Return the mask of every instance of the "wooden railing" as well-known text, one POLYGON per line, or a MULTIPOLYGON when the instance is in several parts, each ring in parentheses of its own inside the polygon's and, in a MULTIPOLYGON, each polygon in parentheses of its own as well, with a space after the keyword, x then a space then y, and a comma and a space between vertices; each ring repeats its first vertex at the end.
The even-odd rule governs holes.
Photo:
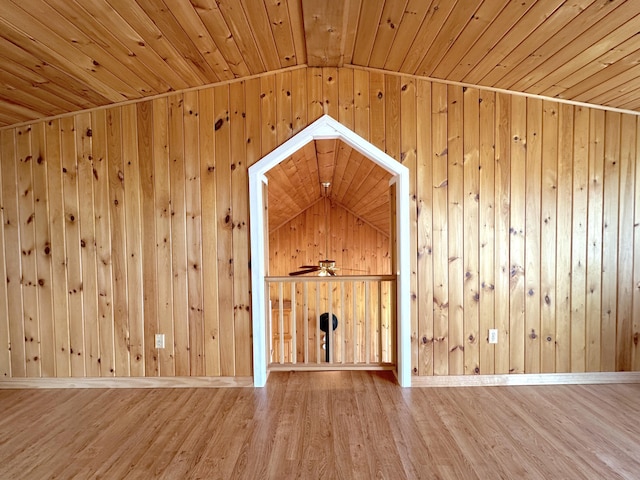
POLYGON ((280 365, 315 368, 392 366, 396 361, 396 314, 395 303, 396 277, 392 275, 315 277, 266 277, 266 288, 269 293, 269 349, 271 366, 280 365), (334 317, 337 324, 334 329, 329 328, 334 317))

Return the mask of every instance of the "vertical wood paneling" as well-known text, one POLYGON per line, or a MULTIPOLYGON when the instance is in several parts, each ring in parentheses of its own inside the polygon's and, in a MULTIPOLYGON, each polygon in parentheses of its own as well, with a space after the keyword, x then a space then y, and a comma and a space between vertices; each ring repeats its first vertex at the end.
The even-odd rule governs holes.
POLYGON ((541 344, 541 359, 540 372, 545 373, 555 372, 556 306, 556 281, 555 256, 557 223, 557 195, 558 127, 558 105, 551 102, 543 102, 542 172, 541 201, 541 236, 540 279, 541 317, 540 333, 542 337, 541 344))
POLYGON ((449 370, 448 352, 449 341, 448 316, 449 318, 448 268, 448 164, 447 129, 447 86, 433 83, 432 88, 432 107, 431 112, 432 136, 433 202, 433 250, 434 288, 433 293, 434 315, 434 346, 433 350, 434 362, 434 375, 447 375, 449 370))
POLYGON ((339 92, 338 71, 336 68, 326 67, 322 69, 322 78, 323 82, 322 91, 322 96, 324 113, 329 115, 335 119, 339 119, 339 92))
POLYGON ((189 323, 187 264, 185 193, 184 122, 184 107, 182 95, 176 95, 169 98, 169 148, 170 170, 172 268, 173 278, 173 315, 175 374, 180 375, 188 375, 190 370, 189 363, 189 323))
POLYGON ((633 244, 632 240, 634 232, 634 187, 636 163, 635 159, 636 149, 636 118, 629 115, 623 115, 621 125, 621 145, 619 166, 620 174, 619 205, 618 211, 619 217, 617 294, 616 349, 616 360, 615 367, 616 371, 627 371, 632 369, 632 340, 633 330, 632 326, 633 281, 633 244))
MULTIPOLYGON (((47 181, 47 166, 44 123, 38 123, 32 127, 32 145, 33 159, 32 166, 34 201, 35 231, 35 247, 37 278, 39 326, 40 330, 40 369, 42 377, 55 377, 55 334, 53 326, 53 309, 52 286, 50 230, 48 213, 49 207, 47 181)), ((3 308, 6 304, 2 297, 2 287, 0 287, 0 312, 6 312, 3 308)))
POLYGON ((158 375, 163 376, 171 376, 175 374, 174 348, 173 288, 171 215, 170 168, 168 125, 168 103, 166 98, 153 99, 153 167, 155 220, 157 293, 157 333, 165 335, 165 348, 158 351, 158 375))
POLYGON ((270 275, 280 276, 299 269, 300 265, 313 264, 326 257, 324 253, 327 240, 325 234, 329 234, 328 247, 330 252, 336 252, 348 247, 348 251, 344 255, 334 258, 341 274, 350 275, 357 274, 386 275, 391 273, 391 266, 387 253, 389 249, 389 238, 336 203, 330 205, 329 199, 317 202, 283 225, 270 232, 269 258, 270 262, 270 275), (367 271, 360 271, 361 266, 368 266, 367 271), (345 232, 341 235, 337 233, 341 230, 345 232), (330 213, 325 217, 325 210, 330 213))
MULTIPOLYGON (((307 111, 309 124, 322 116, 325 112, 324 108, 323 89, 323 72, 321 68, 309 68, 306 70, 307 74, 307 111)), ((267 116, 265 116, 265 110, 262 111, 263 122, 267 116)), ((265 139, 263 134, 263 155, 264 153, 264 143, 265 139)), ((271 77, 262 77, 266 79, 271 77)))
MULTIPOLYGON (((65 235, 65 220, 63 202, 61 152, 60 125, 59 120, 53 120, 45 124, 47 173, 49 208, 49 222, 51 234, 51 245, 50 250, 52 265, 52 281, 54 314, 53 327, 55 334, 55 369, 57 377, 69 377, 71 373, 70 366, 69 343, 68 304, 66 258, 65 235)), ((3 175, 7 169, 3 165, 3 175)))
MULTIPOLYGON (((407 123, 401 130, 400 156, 401 162, 410 170, 409 193, 410 197, 409 208, 409 219, 412 231, 416 231, 417 227, 417 160, 416 156, 417 144, 417 129, 416 80, 410 77, 402 77, 400 90, 401 94, 401 118, 407 123)), ((410 280, 411 304, 411 349, 412 355, 411 368, 414 375, 418 374, 419 361, 418 334, 419 329, 418 322, 418 260, 417 255, 411 255, 410 280)), ((417 235, 412 235, 410 241, 410 251, 417 252, 417 235)))
MULTIPOLYGON (((11 362, 11 354, 10 331, 11 324, 8 309, 6 262, 6 250, 4 232, 5 223, 4 216, 4 206, 0 210, 0 223, 3 227, 0 233, 0 276, 6 280, 0 282, 0 317, 2 318, 0 326, 0 374, 1 378, 8 378, 12 377, 11 362)), ((0 147, 0 159, 1 165, 11 165, 11 160, 7 158, 7 153, 0 147)), ((3 174, 3 169, 0 169, 0 205, 4 205, 4 201, 2 194, 3 188, 3 184, 2 180, 3 174)), ((51 368, 55 369, 55 362, 51 368)), ((1 143, 0 146, 5 146, 1 143)))
POLYGON ((495 185, 495 267, 495 326, 498 330, 498 341, 495 354, 495 373, 509 374, 510 364, 509 346, 510 342, 510 284, 511 278, 510 245, 511 232, 510 225, 511 193, 510 187, 511 165, 510 159, 512 142, 511 133, 511 98, 505 94, 499 92, 496 96, 496 126, 495 185))
POLYGON ((370 100, 370 84, 369 80, 370 76, 369 72, 362 70, 354 70, 354 86, 354 131, 363 138, 370 138, 369 131, 369 121, 371 113, 370 100))
POLYGON ((613 112, 605 112, 605 145, 604 168, 603 228, 602 239, 602 308, 601 331, 601 361, 600 365, 602 371, 614 371, 616 360, 616 342, 617 295, 618 241, 620 162, 620 154, 621 114, 613 112))
POLYGON ((479 119, 479 215, 479 284, 480 288, 479 311, 479 331, 477 337, 479 345, 479 374, 495 371, 495 346, 488 343, 488 330, 495 327, 495 252, 496 220, 495 187, 496 155, 495 138, 495 93, 481 91, 479 99, 480 104, 479 119))
MULTIPOLYGON (((633 116, 483 91, 359 69, 313 68, 264 75, 255 79, 2 131, 0 137, 2 219, 1 260, 6 281, 0 291, 0 310, 7 320, 5 332, 0 332, 0 368, 3 376, 251 375, 251 322, 247 168, 321 115, 327 112, 411 169, 412 366, 416 375, 638 370, 638 244, 638 120, 633 116), (499 329, 498 345, 487 344, 488 328, 499 329), (165 349, 154 349, 154 334, 165 334, 165 349)), ((344 268, 389 269, 391 249, 385 236, 337 205, 330 206, 330 227, 318 223, 325 205, 321 202, 271 235, 270 263, 286 265, 284 273, 329 254, 344 268), (323 242, 328 232, 331 238, 328 253, 323 242)), ((309 303, 344 297, 350 309, 336 312, 345 322, 335 334, 334 362, 350 361, 368 348, 373 357, 379 343, 396 335, 384 322, 377 324, 375 304, 367 327, 363 305, 354 305, 354 288, 364 294, 367 286, 359 283, 340 291, 308 290, 309 303), (374 343, 365 342, 366 329, 372 330, 374 343)), ((318 356, 315 312, 296 328, 297 361, 318 356)), ((356 188, 366 188, 367 163, 348 166, 361 177, 356 188)), ((378 302, 378 291, 370 290, 370 302, 378 302)))
POLYGON ((6 281, 8 298, 9 348, 11 352, 11 371, 13 377, 23 377, 27 375, 26 364, 26 351, 23 318, 21 279, 22 278, 21 267, 20 238, 18 204, 18 193, 17 189, 15 132, 11 130, 5 130, 0 133, 0 137, 3 153, 3 161, 8 163, 2 167, 2 202, 4 221, 4 235, 5 245, 8 250, 5 254, 6 281))
MULTIPOLYGON (((590 115, 589 146, 588 199, 587 267, 586 294, 586 371, 600 371, 601 359, 601 327, 602 287, 602 272, 603 199, 605 132, 605 112, 600 110, 593 110, 590 115)), ((635 258, 639 258, 636 254, 635 258)))
MULTIPOLYGON (((302 130, 308 124, 307 117, 307 94, 306 71, 302 69, 292 71, 292 100, 293 128, 292 132, 294 135, 302 130)), ((255 130, 249 126, 254 124, 259 125, 261 117, 259 108, 251 108, 249 107, 254 104, 259 107, 259 80, 255 79, 247 82, 247 92, 246 96, 247 106, 247 128, 248 132, 255 130)), ((260 158, 259 156, 253 158, 249 166, 260 158)), ((256 134, 254 133, 252 137, 257 139, 256 134)), ((247 150, 251 150, 250 145, 247 150)), ((258 148, 257 153, 261 151, 258 148)))
MULTIPOLYGON (((636 253, 640 250, 640 170, 636 163, 635 173, 634 206, 634 264, 633 273, 634 277, 633 306, 632 339, 631 351, 632 370, 636 371, 640 370, 640 287, 640 254, 636 253)), ((640 152, 640 134, 638 134, 640 127, 640 122, 637 118, 636 135, 636 147, 635 156, 636 162, 640 152)), ((589 336, 587 340, 592 340, 589 336)))
POLYGON ((464 273, 463 305, 464 319, 463 325, 465 342, 464 347, 464 374, 480 374, 479 343, 480 338, 479 327, 479 303, 480 299, 479 282, 479 218, 480 184, 479 172, 480 164, 479 151, 480 135, 479 112, 479 93, 477 89, 467 88, 463 92, 464 105, 463 110, 463 167, 464 199, 463 203, 464 215, 464 238, 463 243, 464 259, 463 263, 464 273))
MULTIPOLYGON (((216 200, 217 234, 218 290, 218 306, 220 314, 220 346, 221 376, 235 376, 235 341, 233 308, 234 304, 234 283, 233 242, 232 244, 234 218, 232 209, 231 170, 232 158, 230 132, 229 93, 228 87, 223 86, 214 88, 215 147, 216 165, 216 200)), ((275 122, 272 126, 275 134, 275 122)))
MULTIPOLYGON (((230 85, 229 98, 231 130, 231 155, 230 159, 231 177, 232 232, 233 250, 233 302, 235 349, 235 374, 239 376, 250 376, 252 369, 252 344, 246 340, 251 338, 251 311, 250 262, 249 251, 250 247, 249 226, 249 199, 247 190, 248 180, 246 155, 246 135, 243 118, 245 114, 244 83, 235 83, 230 85)), ((289 114, 286 118, 290 121, 286 126, 286 133, 287 137, 291 135, 291 117, 290 94, 291 88, 289 75, 287 78, 285 96, 287 100, 289 114)))
POLYGON ((137 120, 139 171, 140 180, 141 224, 142 245, 154 246, 157 248, 143 248, 141 254, 143 292, 144 344, 145 376, 155 376, 159 375, 158 351, 155 347, 155 333, 159 332, 158 299, 158 293, 157 286, 158 282, 156 253, 158 249, 158 244, 156 236, 154 190, 154 172, 153 149, 154 142, 153 129, 153 105, 151 101, 137 103, 137 120))
MULTIPOLYGON (((261 84, 261 118, 262 132, 261 136, 262 152, 263 156, 272 151, 277 145, 277 106, 275 78, 270 76, 260 78, 261 84)), ((218 108, 216 105, 216 121, 218 121, 218 108)), ((225 100, 225 106, 229 100, 225 100)))
POLYGON ((355 131, 354 124, 354 72, 356 71, 349 69, 341 70, 338 79, 338 100, 339 104, 338 121, 351 130, 355 131))
MULTIPOLYGON (((398 161, 402 161, 401 154, 401 113, 400 109, 401 89, 402 84, 400 77, 394 76, 384 76, 384 111, 383 118, 385 119, 384 126, 384 142, 377 146, 382 149, 389 155, 398 161)), ((374 135, 370 143, 374 143, 374 135)))
POLYGON ((142 268, 142 246, 140 184, 140 171, 137 144, 137 122, 135 105, 122 106, 122 129, 124 188, 126 211, 125 219, 127 254, 127 281, 129 328, 130 371, 132 376, 145 376, 144 339, 144 310, 142 268))
POLYGON ((558 143, 557 187, 557 235, 555 267, 556 271, 556 361, 555 372, 567 372, 571 370, 571 354, 570 350, 571 330, 571 249, 572 211, 569 207, 572 203, 573 182, 572 171, 574 121, 573 114, 573 107, 569 105, 561 105, 559 110, 558 133, 558 143))
POLYGON ((189 352, 190 375, 201 376, 205 374, 204 331, 203 316, 202 261, 202 244, 210 239, 202 238, 201 213, 201 192, 199 138, 199 109, 197 92, 185 92, 184 97, 184 127, 185 183, 186 238, 187 252, 187 277, 189 352))
POLYGON ((214 112, 214 98, 212 89, 208 89, 198 92, 199 110, 200 168, 202 221, 202 238, 207 240, 202 243, 203 309, 205 364, 205 376, 220 376, 220 353, 218 297, 217 229, 216 200, 216 184, 214 132, 215 125, 214 112))
POLYGON ((527 144, 526 131, 526 99, 521 97, 511 97, 511 112, 512 116, 511 131, 512 143, 511 147, 510 222, 510 265, 509 269, 510 281, 510 323, 509 334, 510 362, 509 373, 524 373, 525 364, 525 276, 525 260, 526 184, 526 148, 527 144))
POLYGON ((82 307, 82 278, 80 252, 80 239, 77 178, 78 168, 76 145, 75 122, 73 117, 61 119, 61 134, 64 204, 66 251, 66 259, 68 299, 69 331, 70 337, 69 352, 71 356, 71 375, 75 377, 85 376, 84 321, 82 307))
MULTIPOLYGON (((94 183, 96 260, 97 264, 98 316, 99 327, 100 371, 100 376, 113 376, 115 372, 114 355, 114 338, 113 293, 111 280, 113 275, 111 255, 109 197, 107 134, 106 114, 104 110, 99 110, 92 113, 93 162, 94 166, 93 179, 94 183)), ((46 155, 50 157, 48 150, 46 155)))
POLYGON ((385 124, 380 121, 373 121, 377 119, 385 118, 386 92, 386 87, 385 76, 379 72, 367 72, 369 79, 369 85, 368 89, 369 95, 369 106, 370 112, 366 121, 367 131, 363 128, 361 133, 357 130, 355 131, 368 141, 382 150, 386 152, 386 133, 385 124))
POLYGON ((32 179, 32 168, 33 158, 31 150, 31 127, 25 127, 17 130, 16 145, 18 206, 21 270, 20 278, 22 293, 24 341, 25 345, 26 375, 30 377, 40 377, 40 344, 37 283, 36 261, 34 195, 32 179))
MULTIPOLYGON (((276 141, 278 146, 283 143, 292 136, 293 132, 292 103, 292 77, 291 72, 286 72, 275 77, 275 100, 277 120, 276 125, 276 141)), ((244 105, 244 97, 243 84, 232 84, 230 88, 235 90, 230 92, 230 101, 236 101, 240 107, 244 105)), ((244 135, 240 134, 237 140, 243 139, 244 135)), ((236 109, 232 108, 232 115, 236 109)), ((232 134, 232 140, 236 138, 232 134)))
POLYGON ((525 336, 525 363, 524 368, 526 373, 540 373, 540 311, 541 299, 540 295, 541 235, 541 172, 542 156, 543 118, 542 101, 538 99, 527 99, 526 170, 526 181, 525 194, 526 198, 525 213, 526 217, 525 226, 525 336))
POLYGON ((463 88, 456 86, 447 86, 448 108, 447 128, 448 134, 448 259, 449 263, 448 270, 449 327, 449 374, 459 375, 464 373, 464 229, 464 217, 463 124, 463 88))
POLYGON ((431 83, 426 81, 417 81, 416 86, 417 103, 416 108, 417 147, 416 154, 417 159, 416 174, 417 222, 416 230, 417 236, 417 273, 418 277, 417 286, 418 345, 418 375, 433 375, 434 347, 434 300, 433 267, 433 233, 432 229, 433 209, 432 130, 431 114, 432 116, 432 92, 431 83))
POLYGON ((98 318, 97 291, 97 278, 94 197, 93 186, 94 176, 91 117, 89 112, 76 116, 76 134, 78 173, 79 218, 82 288, 84 331, 85 370, 87 376, 95 377, 100 375, 100 361, 98 323, 94 320, 98 318))
POLYGON ((586 367, 586 349, 585 340, 586 324, 585 308, 586 286, 586 256, 588 193, 587 186, 588 179, 589 156, 589 112, 586 108, 576 107, 574 118, 573 178, 573 199, 571 257, 571 371, 578 372, 584 372, 586 367))
POLYGON ((107 144, 109 159, 109 195, 111 242, 111 254, 113 273, 112 283, 113 287, 113 300, 115 351, 115 376, 130 376, 129 334, 127 292, 127 276, 126 263, 127 259, 125 221, 124 174, 122 160, 122 129, 121 108, 115 108, 107 111, 107 144))

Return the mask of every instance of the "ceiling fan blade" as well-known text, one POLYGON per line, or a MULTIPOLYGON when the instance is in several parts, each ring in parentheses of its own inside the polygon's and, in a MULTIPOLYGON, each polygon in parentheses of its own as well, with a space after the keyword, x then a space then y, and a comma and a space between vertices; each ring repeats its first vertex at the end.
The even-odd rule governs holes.
POLYGON ((315 267, 307 269, 295 271, 289 273, 289 276, 293 276, 302 275, 308 273, 316 272, 316 271, 320 270, 320 267, 315 266, 315 267))

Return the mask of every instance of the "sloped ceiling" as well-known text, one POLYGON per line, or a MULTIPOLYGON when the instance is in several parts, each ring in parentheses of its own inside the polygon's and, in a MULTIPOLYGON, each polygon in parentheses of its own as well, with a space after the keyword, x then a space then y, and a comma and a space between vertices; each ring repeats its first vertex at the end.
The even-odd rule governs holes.
POLYGON ((640 111, 640 1, 631 0, 203 0, 3 0, 0 12, 0 127, 54 115, 239 78, 297 65, 326 66, 355 65, 640 111))
POLYGON ((269 230, 273 231, 325 196, 367 222, 384 233, 389 234, 390 225, 389 183, 391 175, 376 164, 340 140, 315 140, 269 171, 267 175, 269 181, 268 192, 268 206, 269 230), (326 188, 321 185, 329 182, 326 188))

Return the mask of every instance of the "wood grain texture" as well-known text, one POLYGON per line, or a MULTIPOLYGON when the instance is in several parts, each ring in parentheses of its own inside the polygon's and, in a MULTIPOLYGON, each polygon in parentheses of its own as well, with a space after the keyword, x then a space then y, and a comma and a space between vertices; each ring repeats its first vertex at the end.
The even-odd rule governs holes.
MULTIPOLYGON (((132 3, 122 0, 95 0, 86 5, 60 0, 31 0, 26 4, 8 0, 0 26, 0 128, 120 102, 148 99, 191 88, 196 89, 290 69, 297 71, 309 67, 334 70, 348 65, 484 86, 638 111, 640 107, 640 84, 638 80, 640 41, 636 38, 640 9, 632 0, 612 2, 590 0, 517 2, 502 0, 481 3, 392 0, 329 2, 322 0, 219 0, 200 0, 194 2, 147 0, 132 3)), ((326 95, 317 106, 337 114, 339 95, 330 100, 326 95)))
MULTIPOLYGON (((0 134, 3 272, 6 278, 0 299, 7 323, 0 365, 6 377, 251 376, 251 333, 247 168, 328 109, 409 168, 413 185, 412 258, 415 273, 411 353, 418 376, 431 375, 530 373, 607 372, 638 369, 635 279, 639 255, 635 243, 638 194, 638 123, 632 115, 610 112, 351 68, 308 68, 205 89, 5 130, 0 134), (500 331, 497 346, 485 342, 489 327, 500 331), (158 350, 151 344, 157 332, 165 335, 165 350, 158 350)), ((388 235, 375 225, 391 225, 389 177, 344 143, 325 140, 311 143, 269 174, 270 205, 291 202, 289 218, 270 233, 270 274, 284 274, 331 254, 341 267, 388 273, 391 260, 388 235), (324 204, 313 199, 322 189, 304 179, 318 178, 325 165, 334 165, 328 229, 323 220, 324 204)), ((384 325, 369 323, 350 289, 345 287, 345 326, 362 346, 369 327, 369 353, 386 334, 384 325)), ((302 356, 316 353, 317 334, 296 330, 296 351, 302 356)), ((337 331, 339 359, 361 355, 342 331, 337 331)), ((329 292, 307 291, 310 303, 328 298, 329 292)), ((373 303, 379 294, 375 288, 368 292, 373 303)), ((336 302, 343 292, 330 292, 336 302)))
POLYGON ((358 478, 434 478, 539 477, 632 478, 640 466, 636 453, 640 446, 638 425, 627 421, 638 415, 637 385, 593 385, 450 388, 415 388, 409 391, 398 388, 391 372, 273 372, 264 389, 239 388, 113 389, 2 391, 0 395, 2 441, 12 438, 1 451, 0 474, 4 477, 90 477, 97 476, 136 477, 285 478, 299 474, 313 478, 322 476, 358 478), (24 428, 24 418, 37 419, 46 408, 49 412, 45 420, 24 428), (59 459, 77 457, 73 463, 59 459), (494 422, 498 413, 503 421, 494 422), (148 418, 142 425, 137 418, 148 418))

